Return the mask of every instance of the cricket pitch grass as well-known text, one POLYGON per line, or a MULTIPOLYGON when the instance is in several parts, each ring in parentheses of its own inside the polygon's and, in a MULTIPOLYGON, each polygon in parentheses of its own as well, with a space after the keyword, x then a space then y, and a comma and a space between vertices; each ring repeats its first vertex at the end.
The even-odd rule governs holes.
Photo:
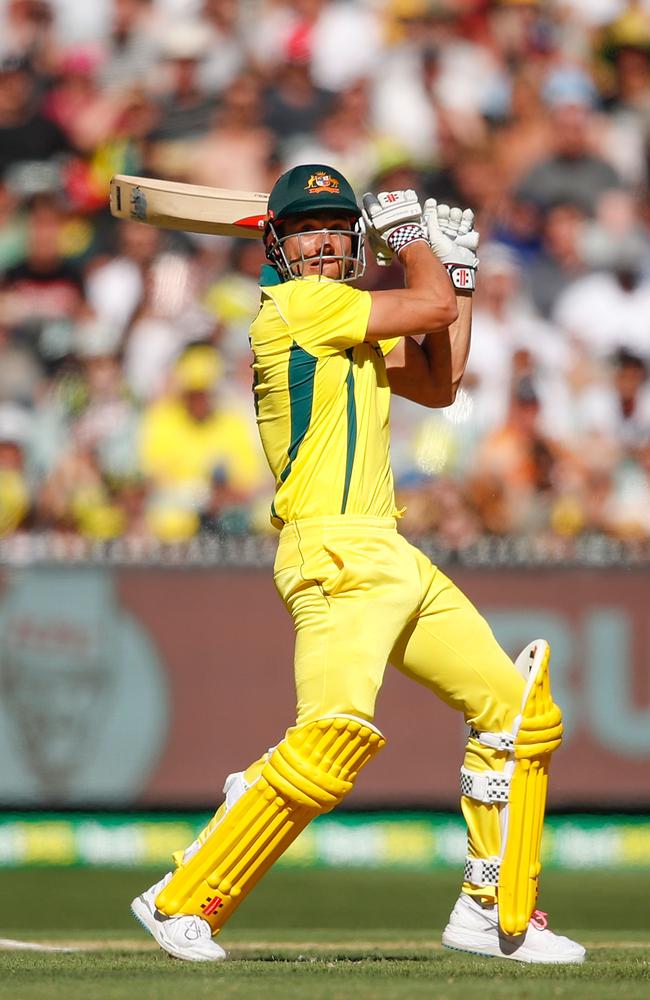
POLYGON ((193 1000, 200 997, 281 1000, 460 1000, 494 998, 525 1000, 647 1000, 650 996, 650 898, 648 873, 545 873, 540 907, 550 910, 551 926, 581 941, 590 950, 584 966, 529 966, 497 959, 482 959, 442 949, 439 938, 459 888, 455 873, 413 873, 360 870, 271 872, 236 914, 219 940, 230 952, 230 961, 214 964, 179 963, 163 954, 130 915, 129 900, 162 874, 151 870, 77 869, 4 870, 0 938, 0 998, 10 1000, 193 1000))

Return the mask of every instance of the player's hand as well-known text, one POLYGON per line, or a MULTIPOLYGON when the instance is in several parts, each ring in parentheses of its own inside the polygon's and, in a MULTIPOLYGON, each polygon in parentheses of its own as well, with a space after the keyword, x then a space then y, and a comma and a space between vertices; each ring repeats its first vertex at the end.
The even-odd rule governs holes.
POLYGON ((384 243, 393 253, 399 253, 404 247, 417 240, 426 239, 426 233, 422 223, 422 211, 416 192, 411 189, 383 192, 377 194, 367 193, 362 198, 362 216, 371 248, 377 257, 377 249, 384 243))
POLYGON ((368 226, 364 217, 359 218, 358 227, 359 231, 365 238, 370 252, 373 256, 378 266, 386 267, 391 265, 394 257, 393 253, 386 242, 372 226, 368 226))
POLYGON ((425 201, 424 210, 424 219, 430 244, 434 252, 446 266, 455 287, 460 290, 473 291, 476 283, 476 272, 479 263, 476 253, 480 238, 478 233, 474 228, 474 213, 469 209, 451 208, 447 205, 437 203, 436 199, 430 198, 425 201))

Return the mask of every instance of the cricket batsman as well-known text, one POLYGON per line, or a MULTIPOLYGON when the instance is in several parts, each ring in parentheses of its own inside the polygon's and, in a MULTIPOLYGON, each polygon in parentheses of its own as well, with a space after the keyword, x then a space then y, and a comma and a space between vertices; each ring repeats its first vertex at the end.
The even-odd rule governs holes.
POLYGON ((374 724, 375 702, 388 662, 464 716, 469 732, 460 774, 461 807, 469 830, 462 888, 441 939, 448 948, 531 963, 581 963, 586 953, 581 945, 548 929, 546 915, 536 908, 549 760, 562 737, 561 714, 550 693, 548 643, 536 639, 513 663, 497 643, 486 621, 453 583, 399 532, 389 453, 389 402, 392 392, 431 408, 452 404, 468 358, 478 239, 471 210, 450 209, 430 199, 422 207, 412 189, 365 195, 361 211, 348 181, 327 165, 298 165, 281 176, 271 192, 264 238, 268 263, 262 271, 260 310, 251 327, 254 402, 262 444, 277 486, 270 516, 280 532, 274 571, 275 585, 295 624, 296 721, 272 749, 246 769, 226 778, 224 803, 194 843, 174 856, 176 868, 132 902, 133 913, 164 950, 181 960, 212 961, 227 957, 215 936, 262 876, 315 816, 335 808, 352 788, 358 773, 384 746, 384 737, 374 724), (404 269, 405 288, 368 293, 348 284, 363 274, 366 243, 378 259, 395 257, 404 269))

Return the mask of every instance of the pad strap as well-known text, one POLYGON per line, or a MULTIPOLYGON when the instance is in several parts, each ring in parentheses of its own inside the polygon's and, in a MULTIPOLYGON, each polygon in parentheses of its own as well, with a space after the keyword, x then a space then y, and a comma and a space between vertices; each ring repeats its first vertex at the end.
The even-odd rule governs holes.
POLYGON ((485 746, 510 753, 514 752, 515 740, 513 733, 504 731, 499 733, 481 732, 475 728, 470 729, 469 737, 476 740, 485 746))
POLYGON ((461 766, 461 794, 485 803, 507 802, 509 797, 510 777, 502 772, 494 771, 476 772, 461 766))
POLYGON ((495 857, 484 859, 476 858, 467 856, 465 860, 464 873, 464 881, 476 886, 494 886, 498 884, 500 867, 500 860, 495 857))

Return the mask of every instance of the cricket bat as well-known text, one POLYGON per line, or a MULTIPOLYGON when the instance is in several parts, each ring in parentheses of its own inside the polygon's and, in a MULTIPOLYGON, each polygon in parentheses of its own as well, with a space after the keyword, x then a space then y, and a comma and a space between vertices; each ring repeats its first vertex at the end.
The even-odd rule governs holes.
POLYGON ((261 238, 266 220, 268 193, 244 192, 127 175, 115 175, 110 181, 110 209, 113 216, 142 222, 159 227, 190 232, 248 238, 261 238))

